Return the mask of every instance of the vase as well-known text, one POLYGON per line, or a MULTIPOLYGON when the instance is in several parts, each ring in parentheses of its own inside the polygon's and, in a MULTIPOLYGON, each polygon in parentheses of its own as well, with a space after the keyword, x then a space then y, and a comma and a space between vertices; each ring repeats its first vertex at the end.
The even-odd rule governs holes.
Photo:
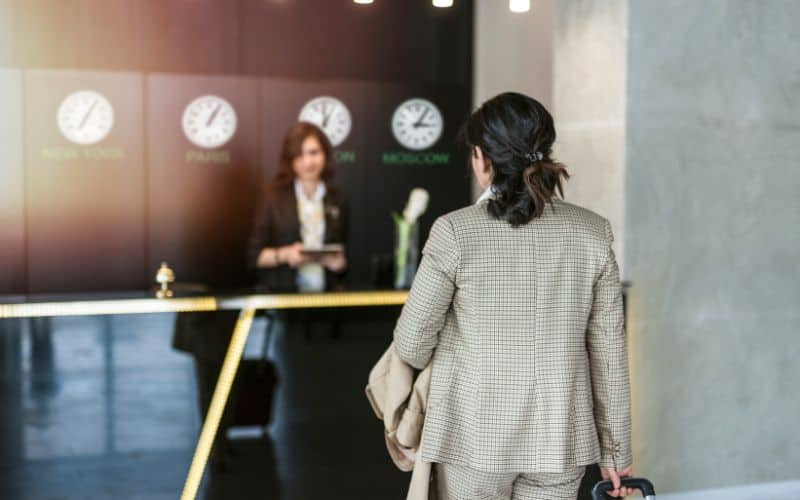
POLYGON ((410 222, 401 217, 395 216, 395 247, 394 254, 395 258, 394 273, 394 288, 399 289, 406 289, 410 288, 418 266, 419 258, 419 225, 418 221, 410 222))

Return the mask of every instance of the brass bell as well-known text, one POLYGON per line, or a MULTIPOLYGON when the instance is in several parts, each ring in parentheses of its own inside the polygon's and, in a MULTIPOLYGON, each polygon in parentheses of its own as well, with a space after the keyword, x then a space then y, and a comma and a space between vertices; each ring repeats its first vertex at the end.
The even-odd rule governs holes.
POLYGON ((156 298, 166 298, 173 297, 174 293, 168 286, 175 281, 175 275, 172 269, 168 267, 167 262, 162 262, 156 274, 155 280, 161 286, 156 292, 156 298))

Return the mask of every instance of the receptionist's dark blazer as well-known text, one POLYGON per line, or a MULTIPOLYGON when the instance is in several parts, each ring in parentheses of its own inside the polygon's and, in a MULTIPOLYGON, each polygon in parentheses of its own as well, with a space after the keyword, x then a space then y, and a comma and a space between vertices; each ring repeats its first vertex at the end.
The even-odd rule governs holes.
MULTIPOLYGON (((285 264, 274 268, 259 269, 256 265, 259 254, 264 247, 273 247, 289 245, 302 240, 296 198, 293 185, 282 187, 272 185, 265 189, 255 214, 253 227, 248 246, 248 266, 256 271, 259 286, 275 292, 296 291, 297 270, 285 264)), ((344 245, 346 254, 349 216, 349 204, 345 193, 331 185, 326 185, 326 194, 323 199, 325 220, 325 231, 323 243, 340 243, 344 245)), ((326 269, 326 290, 332 290, 341 287, 346 271, 335 273, 326 269)))
MULTIPOLYGON (((288 245, 301 240, 299 218, 297 212, 297 204, 293 186, 278 188, 274 186, 265 189, 254 217, 254 223, 248 246, 248 265, 257 272, 259 286, 273 292, 287 292, 296 291, 296 270, 287 265, 269 269, 256 269, 256 262, 262 248, 288 245)), ((191 353, 200 358, 221 362, 226 352, 239 311, 226 310, 220 311, 181 313, 176 314, 173 348, 191 353)), ((323 201, 325 213, 325 243, 343 243, 347 252, 346 242, 348 231, 348 202, 343 192, 332 186, 326 186, 326 195, 323 201)), ((346 271, 334 273, 326 269, 326 289, 331 290, 341 287, 346 271)))

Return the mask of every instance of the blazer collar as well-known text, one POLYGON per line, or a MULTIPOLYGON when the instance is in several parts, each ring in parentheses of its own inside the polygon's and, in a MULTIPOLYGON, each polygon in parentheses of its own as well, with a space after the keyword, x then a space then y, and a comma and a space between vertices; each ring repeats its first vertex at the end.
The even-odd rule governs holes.
POLYGON ((305 200, 312 201, 318 201, 324 198, 327 191, 326 186, 324 182, 320 180, 317 184, 316 190, 310 198, 306 196, 303 190, 302 184, 299 179, 295 178, 293 184, 294 188, 295 198, 297 200, 301 198, 305 200))
POLYGON ((485 201, 494 197, 494 193, 492 190, 492 185, 490 185, 480 196, 476 201, 475 204, 479 204, 485 201))
MULTIPOLYGON (((335 188, 330 188, 321 183, 324 188, 322 192, 322 198, 325 222, 325 226, 323 243, 330 243, 334 235, 334 232, 339 225, 339 219, 341 215, 335 188)), ((298 192, 296 184, 290 189, 286 190, 291 206, 286 215, 289 217, 288 222, 297 228, 297 236, 299 242, 301 239, 301 232, 299 216, 297 210, 298 196, 303 196, 302 192, 298 192)), ((320 192, 319 187, 317 192, 320 192)))

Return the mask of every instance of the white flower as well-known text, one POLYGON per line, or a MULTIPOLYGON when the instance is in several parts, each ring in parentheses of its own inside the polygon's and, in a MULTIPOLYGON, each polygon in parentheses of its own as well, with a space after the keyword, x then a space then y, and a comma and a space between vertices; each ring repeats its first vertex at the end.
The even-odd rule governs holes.
POLYGON ((428 191, 422 188, 414 188, 411 192, 406 206, 403 212, 403 217, 407 222, 412 224, 426 211, 429 199, 429 195, 428 191))

